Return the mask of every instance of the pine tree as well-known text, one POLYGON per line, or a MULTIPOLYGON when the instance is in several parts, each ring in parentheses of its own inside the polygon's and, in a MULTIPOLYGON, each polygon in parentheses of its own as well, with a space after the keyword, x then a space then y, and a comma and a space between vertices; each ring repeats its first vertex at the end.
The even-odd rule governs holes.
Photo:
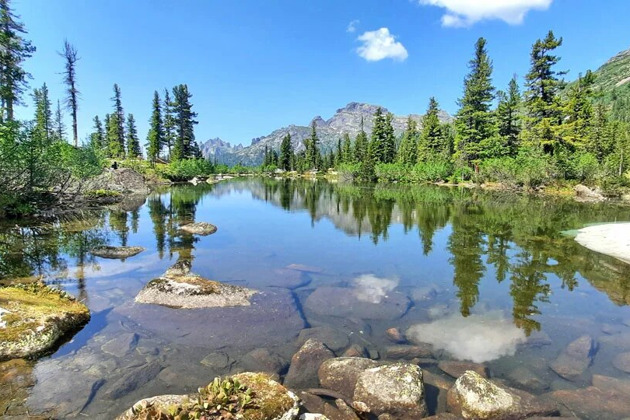
MULTIPOLYGON (((125 158, 125 133, 124 128, 125 118, 121 100, 121 91, 118 85, 114 83, 114 95, 111 99, 114 103, 114 112, 110 118, 110 123, 115 123, 116 125, 115 140, 120 144, 115 148, 118 152, 112 157, 125 158)), ((113 131, 111 134, 114 135, 113 131)))
POLYGON ((137 158, 142 156, 141 150, 134 117, 132 113, 128 114, 126 131, 127 135, 126 143, 127 145, 127 156, 130 158, 137 158))
POLYGON ((319 140, 317 134, 315 121, 312 121, 312 128, 311 137, 305 140, 306 152, 306 164, 309 169, 320 169, 322 164, 322 160, 321 155, 319 148, 319 140))
POLYGON ((494 97, 494 89, 491 78, 493 66, 486 49, 486 42, 485 38, 479 38, 475 45, 475 54, 468 66, 470 70, 464 81, 464 95, 459 101, 460 108, 456 116, 455 124, 457 133, 455 142, 456 152, 456 158, 463 163, 469 164, 478 162, 481 150, 481 142, 485 139, 491 138, 495 133, 496 129, 491 110, 491 104, 494 97))
POLYGON ((355 162, 359 163, 364 162, 369 158, 368 149, 368 140, 366 132, 364 130, 364 122, 362 116, 361 121, 361 126, 360 130, 355 139, 354 150, 354 158, 355 162))
POLYGON ((407 118, 407 124, 398 152, 398 162, 404 165, 414 165, 417 160, 418 138, 418 129, 416 121, 409 117, 407 118))
POLYGON ((175 141, 171 156, 171 160, 185 159, 195 157, 195 145, 194 125, 199 123, 193 119, 198 115, 192 109, 192 105, 189 100, 193 95, 189 93, 187 85, 181 84, 173 88, 173 106, 175 125, 175 141))
POLYGON ((35 47, 31 45, 30 41, 25 40, 22 36, 27 34, 23 24, 18 21, 19 17, 13 14, 10 5, 10 0, 0 0, 0 122, 14 120, 14 106, 20 104, 21 95, 27 88, 27 81, 30 76, 22 67, 23 61, 32 56, 35 51, 35 47))
POLYGON ((57 106, 53 123, 54 137, 56 141, 64 141, 66 133, 65 125, 63 121, 63 115, 61 110, 61 106, 59 101, 57 101, 57 106))
POLYGON ((287 171, 291 170, 292 166, 292 158, 294 153, 292 144, 291 140, 291 136, 288 132, 287 135, 283 137, 280 148, 279 164, 278 166, 282 169, 287 171))
POLYGON ((173 109, 173 103, 171 99, 169 90, 165 89, 164 95, 163 108, 163 124, 164 130, 163 141, 163 145, 160 146, 160 149, 166 148, 168 152, 168 156, 170 157, 175 141, 175 119, 173 109))
POLYGON ((52 116, 51 103, 49 97, 47 85, 44 83, 41 89, 34 89, 33 96, 35 104, 35 114, 34 131, 45 144, 49 144, 52 137, 52 116))
POLYGON ((588 140, 593 123, 593 114, 594 114, 592 101, 594 96, 593 87, 595 80, 595 76, 590 70, 583 76, 579 75, 578 79, 574 84, 570 86, 567 100, 564 107, 563 118, 563 141, 572 151, 578 148, 584 147, 588 140))
POLYGON ((118 114, 114 113, 110 115, 106 115, 105 122, 106 122, 105 126, 107 142, 108 146, 108 157, 118 159, 124 158, 124 154, 125 152, 123 148, 124 144, 120 142, 119 137, 119 131, 118 114))
POLYGON ((350 163, 354 160, 353 157, 351 146, 351 141, 350 137, 348 133, 344 133, 343 147, 342 152, 341 162, 344 163, 350 163))
POLYGON ((78 130, 77 121, 78 99, 80 92, 78 91, 76 79, 76 63, 79 59, 77 50, 65 39, 63 51, 59 54, 65 59, 65 68, 63 73, 66 86, 66 95, 65 102, 66 108, 70 110, 72 118, 72 122, 74 146, 78 148, 78 130))
POLYGON ((330 167, 335 167, 343 163, 343 155, 342 140, 338 139, 336 153, 334 154, 334 158, 333 165, 330 167))
POLYGON ((519 145, 519 138, 521 130, 521 96, 515 75, 509 82, 507 95, 504 91, 500 91, 496 94, 499 100, 496 113, 498 133, 502 140, 502 144, 504 149, 504 154, 512 157, 516 156, 519 145))
POLYGON ((158 92, 155 90, 152 105, 152 113, 150 121, 150 125, 147 137, 147 159, 153 164, 159 157, 161 146, 165 143, 164 136, 164 130, 162 116, 161 104, 158 92))
POLYGON ((594 112, 592 128, 590 131, 586 149, 595 156, 600 163, 612 152, 614 146, 611 126, 609 119, 608 110, 604 104, 600 102, 595 108, 594 112))
POLYGON ((559 92, 563 85, 559 77, 565 74, 554 69, 560 58, 551 54, 554 50, 562 45, 562 38, 556 39, 552 31, 549 31, 544 40, 538 40, 533 44, 530 56, 530 70, 526 76, 526 90, 524 94, 527 117, 526 121, 528 138, 528 142, 535 145, 541 145, 547 153, 554 154, 560 145, 560 126, 562 122, 562 107, 559 92))
POLYGON ((100 149, 108 147, 105 140, 105 135, 102 123, 97 115, 93 120, 94 124, 93 131, 90 135, 90 144, 95 148, 100 149))
POLYGON ((423 118, 423 126, 418 146, 417 158, 418 162, 426 162, 434 159, 440 154, 444 154, 445 150, 443 133, 441 124, 439 120, 439 105, 437 101, 434 97, 431 97, 429 101, 429 105, 426 113, 423 118))

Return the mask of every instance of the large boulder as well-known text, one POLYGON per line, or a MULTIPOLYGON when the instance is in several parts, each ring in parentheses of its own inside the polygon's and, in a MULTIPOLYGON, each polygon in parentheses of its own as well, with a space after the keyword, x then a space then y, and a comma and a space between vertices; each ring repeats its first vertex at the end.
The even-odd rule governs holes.
POLYGON ((249 306, 251 297, 257 292, 247 288, 209 280, 195 274, 171 270, 160 277, 149 282, 136 296, 135 301, 139 303, 154 304, 177 308, 209 308, 218 307, 249 306))
POLYGON ((601 193, 596 190, 592 190, 589 188, 581 184, 577 184, 574 188, 576 195, 576 200, 583 202, 595 202, 604 201, 605 197, 601 193))
POLYGON ((589 335, 584 335, 570 343, 562 353, 550 364, 550 368, 559 375, 564 378, 571 381, 576 381, 581 379, 590 365, 597 349, 596 342, 589 335))
POLYGON ((136 193, 137 194, 148 194, 150 191, 142 175, 130 168, 121 168, 114 170, 106 170, 101 174, 87 181, 83 185, 83 191, 99 191, 97 190, 113 191, 126 194, 136 193))
POLYGON ((590 419, 594 420, 603 419, 615 419, 630 418, 630 399, 628 395, 617 390, 612 390, 608 389, 604 390, 593 386, 572 390, 558 390, 544 395, 545 398, 558 402, 561 409, 561 414, 582 419, 590 419))
POLYGON ((325 360, 333 358, 335 356, 333 352, 321 342, 314 339, 308 339, 300 349, 293 355, 289 369, 284 381, 284 385, 293 389, 299 389, 316 388, 318 385, 318 379, 317 372, 321 365, 325 360))
POLYGON ((356 410, 375 416, 386 416, 391 419, 417 419, 427 416, 428 411, 426 406, 422 369, 416 365, 405 363, 395 363, 364 370, 358 377, 354 393, 353 406, 356 410))
POLYGON ((206 414, 208 418, 241 418, 245 420, 265 420, 269 419, 286 420, 297 419, 299 410, 299 399, 291 392, 265 374, 246 372, 234 376, 223 381, 215 379, 220 384, 232 384, 228 393, 230 404, 220 404, 221 397, 213 391, 218 388, 211 383, 206 387, 201 389, 199 393, 187 395, 164 395, 140 400, 116 419, 118 420, 137 420, 149 418, 174 419, 173 412, 182 413, 206 414), (205 404, 195 404, 200 397, 205 404), (236 406, 231 409, 230 405, 236 406))
POLYGON ((338 358, 328 359, 321 364, 318 373, 319 380, 322 387, 338 392, 349 398, 353 397, 355 388, 359 375, 364 371, 371 368, 377 367, 378 363, 370 359, 358 357, 340 357, 338 358))
POLYGON ((136 255, 144 251, 145 248, 138 246, 101 246, 91 250, 91 254, 102 258, 115 259, 125 259, 136 255))
POLYGON ((47 286, 41 283, 6 287, 0 288, 0 360, 38 356, 48 351, 63 337, 83 327, 90 320, 90 313, 87 307, 65 292, 47 286))
POLYGON ((474 371, 467 371, 459 378, 448 392, 447 401, 449 411, 465 419, 522 419, 534 416, 544 416, 557 414, 557 407, 552 403, 537 400, 534 396, 523 391, 501 386, 489 381, 474 371))
POLYGON ((337 352, 345 349, 349 344, 348 334, 328 326, 323 326, 321 327, 314 327, 305 329, 301 331, 298 337, 298 345, 302 346, 308 339, 313 338, 321 342, 334 352, 337 352))

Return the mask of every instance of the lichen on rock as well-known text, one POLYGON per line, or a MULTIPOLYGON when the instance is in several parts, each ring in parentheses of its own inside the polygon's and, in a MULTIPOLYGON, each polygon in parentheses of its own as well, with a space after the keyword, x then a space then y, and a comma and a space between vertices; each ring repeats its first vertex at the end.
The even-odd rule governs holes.
POLYGON ((17 285, 0 288, 0 307, 3 311, 0 315, 0 361, 15 358, 33 357, 44 353, 56 344, 59 339, 66 334, 79 329, 90 320, 90 314, 88 308, 66 292, 46 286, 42 283, 34 283, 26 285, 17 285))

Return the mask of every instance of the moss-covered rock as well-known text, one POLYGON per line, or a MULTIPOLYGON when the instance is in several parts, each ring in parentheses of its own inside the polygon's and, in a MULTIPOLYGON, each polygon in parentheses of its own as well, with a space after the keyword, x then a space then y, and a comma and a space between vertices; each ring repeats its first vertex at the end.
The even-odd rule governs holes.
POLYGON ((197 393, 185 395, 164 395, 141 400, 116 419, 119 420, 134 420, 156 418, 167 420, 174 419, 178 414, 182 418, 195 418, 196 414, 205 415, 209 418, 214 418, 254 420, 289 420, 297 418, 299 407, 299 401, 296 396, 266 374, 246 372, 222 380, 216 379, 197 393))
POLYGON ((90 315, 88 308, 66 292, 51 288, 41 283, 35 283, 28 285, 18 285, 0 288, 0 360, 29 357, 33 357, 44 353, 53 347, 64 335, 76 331, 89 321, 90 315))

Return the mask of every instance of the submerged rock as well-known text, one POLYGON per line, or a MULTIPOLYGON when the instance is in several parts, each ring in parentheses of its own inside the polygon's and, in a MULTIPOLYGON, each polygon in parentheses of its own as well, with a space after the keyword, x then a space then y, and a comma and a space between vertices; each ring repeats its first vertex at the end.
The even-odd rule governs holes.
POLYGON ((561 414, 582 419, 590 419, 594 420, 603 419, 620 419, 630 417, 630 398, 625 394, 612 390, 603 390, 592 386, 590 387, 573 390, 559 390, 543 395, 548 399, 558 402, 561 409, 561 414))
POLYGON ((208 280, 198 275, 186 272, 185 267, 170 268, 163 276, 153 280, 146 284, 134 300, 139 303, 154 304, 177 308, 205 308, 218 307, 249 306, 251 297, 258 292, 243 287, 225 284, 220 282, 208 280))
POLYGON ((612 363, 614 367, 624 372, 629 373, 630 373, 630 352, 624 352, 626 353, 621 353, 614 357, 612 363))
POLYGON ((486 379, 490 377, 489 370, 485 365, 471 362, 459 361, 440 361, 438 364, 438 368, 449 375, 455 378, 458 378, 463 375, 468 371, 472 371, 486 379))
POLYGON ((278 354, 271 352, 265 348, 259 348, 261 349, 256 349, 246 354, 239 362, 239 366, 243 367, 245 370, 258 371, 273 374, 279 374, 288 366, 288 362, 278 354))
POLYGON ((341 357, 326 360, 321 365, 318 371, 318 376, 322 387, 338 392, 349 398, 353 397, 357 381, 360 374, 364 371, 378 366, 378 362, 369 359, 358 357, 341 357))
POLYGON ((581 379, 586 370, 590 366, 597 348, 596 343, 589 335, 584 335, 570 343, 567 347, 558 357, 555 361, 550 364, 550 368, 559 375, 567 380, 574 381, 581 379))
MULTIPOLYGON (((237 381, 250 391, 251 399, 251 404, 246 404, 240 408, 238 413, 230 414, 208 398, 208 394, 201 394, 205 401, 209 401, 209 406, 205 410, 210 413, 208 418, 241 418, 245 420, 265 420, 269 419, 286 420, 296 419, 299 411, 299 400, 294 394, 265 374, 245 372, 230 378, 237 381)), ((130 420, 150 418, 175 419, 175 416, 169 413, 185 410, 192 410, 191 406, 201 395, 197 393, 186 395, 166 395, 143 399, 139 401, 117 418, 117 420, 130 420), (158 417, 158 413, 162 413, 162 417, 158 417)), ((244 391, 238 391, 244 395, 244 391)), ((202 410, 198 406, 196 410, 202 410)), ((210 389, 210 385, 206 388, 210 389)))
POLYGON ((484 378, 480 375, 472 371, 468 371, 459 378, 448 392, 447 401, 449 411, 465 419, 522 419, 535 416, 544 416, 555 415, 558 411, 555 404, 539 400, 531 394, 515 389, 500 386, 484 378))
POLYGON ((359 411, 376 416, 386 416, 391 419, 418 419, 426 416, 428 412, 425 399, 422 369, 416 365, 405 363, 396 363, 365 370, 359 375, 355 389, 353 407, 359 411))
POLYGON ((397 328, 393 327, 386 330, 385 334, 388 339, 394 343, 399 344, 403 344, 407 342, 407 340, 404 334, 397 328))
POLYGON ((160 373, 163 368, 157 360, 130 371, 111 385, 105 396, 111 399, 118 399, 134 391, 152 380, 160 373))
POLYGON ((125 259, 136 255, 144 251, 145 248, 138 246, 101 246, 91 250, 91 253, 96 256, 103 258, 114 259, 125 259))
POLYGON ((343 332, 328 326, 323 326, 321 327, 316 327, 304 329, 301 331, 298 337, 298 345, 302 346, 308 339, 313 338, 321 342, 334 352, 340 351, 346 348, 349 344, 348 336, 343 332))
POLYGON ((0 315, 0 360, 31 357, 44 353, 53 347, 62 336, 81 328, 90 320, 90 313, 87 307, 65 292, 51 288, 41 283, 35 283, 27 285, 13 286, 0 288, 0 304, 3 311, 0 315))
POLYGON ((188 233, 193 234, 205 236, 215 233, 217 231, 217 227, 209 223, 203 222, 195 222, 197 223, 192 223, 180 226, 180 230, 188 233))

